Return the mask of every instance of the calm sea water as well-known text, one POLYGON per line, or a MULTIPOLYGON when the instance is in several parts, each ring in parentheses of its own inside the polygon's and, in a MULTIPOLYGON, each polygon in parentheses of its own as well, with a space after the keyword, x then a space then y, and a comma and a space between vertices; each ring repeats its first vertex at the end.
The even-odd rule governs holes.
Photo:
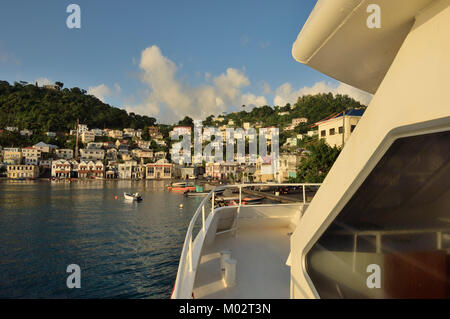
POLYGON ((110 182, 96 181, 68 183, 40 181, 32 182, 14 182, 0 181, 0 298, 169 298, 175 280, 179 258, 188 224, 202 198, 186 198, 181 194, 168 192, 163 181, 120 181, 110 182), (69 264, 78 264, 81 269, 81 289, 68 289, 66 285, 68 274, 65 270, 69 264), (127 202, 123 199, 123 191, 141 192, 143 199, 141 203, 127 202), (185 206, 179 209, 180 202, 185 206))

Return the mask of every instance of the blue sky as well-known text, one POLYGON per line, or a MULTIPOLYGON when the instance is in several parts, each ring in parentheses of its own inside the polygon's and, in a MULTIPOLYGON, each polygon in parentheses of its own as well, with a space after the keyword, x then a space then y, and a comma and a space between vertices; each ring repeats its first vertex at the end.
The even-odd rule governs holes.
POLYGON ((12 82, 22 80, 31 82, 62 81, 67 88, 76 86, 87 90, 113 106, 157 117, 160 122, 172 122, 184 114, 198 117, 238 109, 243 103, 251 107, 266 103, 270 105, 292 102, 298 94, 330 90, 340 92, 345 89, 341 84, 295 61, 291 54, 292 45, 315 4, 315 0, 256 1, 252 0, 230 1, 201 0, 187 1, 112 1, 50 0, 36 1, 2 1, 0 13, 0 79, 12 82), (81 29, 69 29, 66 25, 66 8, 71 2, 81 6, 81 29))

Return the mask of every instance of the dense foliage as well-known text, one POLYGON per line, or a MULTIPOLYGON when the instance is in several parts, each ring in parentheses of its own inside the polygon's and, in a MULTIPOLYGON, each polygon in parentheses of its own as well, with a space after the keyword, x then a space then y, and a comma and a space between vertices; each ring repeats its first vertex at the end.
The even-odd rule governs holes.
MULTIPOLYGON (((279 127, 283 127, 291 123, 292 119, 297 118, 304 117, 308 119, 308 123, 303 125, 297 129, 298 133, 302 133, 308 130, 311 125, 324 118, 332 114, 346 110, 357 108, 364 108, 365 106, 347 95, 328 93, 326 94, 306 95, 298 98, 298 101, 293 105, 288 104, 284 106, 277 106, 273 107, 267 106, 257 107, 248 112, 244 110, 239 112, 236 112, 223 116, 227 120, 223 123, 227 123, 230 119, 234 121, 236 127, 242 127, 244 122, 256 123, 260 123, 265 127, 274 126, 279 127), (282 115, 285 112, 289 112, 289 114, 282 115)), ((214 120, 214 115, 205 118, 204 125, 211 125, 214 120)))
POLYGON ((297 169, 297 177, 290 182, 322 183, 340 153, 341 149, 336 147, 331 147, 326 144, 323 139, 315 140, 306 147, 310 154, 302 159, 297 169))
MULTIPOLYGON (((82 124, 86 124, 91 128, 104 128, 117 129, 130 128, 141 129, 155 124, 156 119, 131 113, 104 103, 97 98, 78 88, 57 90, 47 89, 23 82, 12 85, 5 81, 0 81, 0 128, 15 126, 21 129, 29 129, 36 133, 48 131, 65 132, 75 128, 75 124, 78 118, 82 124)), ((62 89, 63 83, 57 82, 58 86, 62 89)))

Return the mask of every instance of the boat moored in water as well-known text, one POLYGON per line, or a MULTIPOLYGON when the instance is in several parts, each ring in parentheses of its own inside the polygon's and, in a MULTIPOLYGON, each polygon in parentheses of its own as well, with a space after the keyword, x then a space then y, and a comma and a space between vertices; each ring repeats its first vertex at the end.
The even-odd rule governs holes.
POLYGON ((138 193, 133 193, 135 194, 125 192, 124 194, 124 198, 127 200, 132 201, 141 201, 142 199, 141 195, 138 193))

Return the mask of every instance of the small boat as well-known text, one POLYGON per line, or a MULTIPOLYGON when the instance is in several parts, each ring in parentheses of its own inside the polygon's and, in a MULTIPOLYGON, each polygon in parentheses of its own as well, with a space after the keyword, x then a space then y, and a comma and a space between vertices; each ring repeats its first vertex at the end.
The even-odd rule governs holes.
MULTIPOLYGON (((197 191, 189 191, 189 190, 185 192, 184 193, 185 196, 190 197, 205 196, 209 194, 209 192, 198 191, 198 187, 196 190, 197 191)), ((214 190, 215 196, 223 194, 225 190, 224 189, 214 190)))
POLYGON ((124 194, 124 198, 127 200, 134 201, 141 201, 142 199, 141 195, 139 193, 135 193, 133 194, 125 192, 124 194))
POLYGON ((198 192, 186 191, 184 194, 185 196, 190 197, 199 197, 206 196, 210 193, 206 192, 198 192))
POLYGON ((194 186, 190 186, 188 183, 184 182, 176 182, 167 187, 169 191, 183 192, 190 191, 196 191, 196 187, 194 186))

